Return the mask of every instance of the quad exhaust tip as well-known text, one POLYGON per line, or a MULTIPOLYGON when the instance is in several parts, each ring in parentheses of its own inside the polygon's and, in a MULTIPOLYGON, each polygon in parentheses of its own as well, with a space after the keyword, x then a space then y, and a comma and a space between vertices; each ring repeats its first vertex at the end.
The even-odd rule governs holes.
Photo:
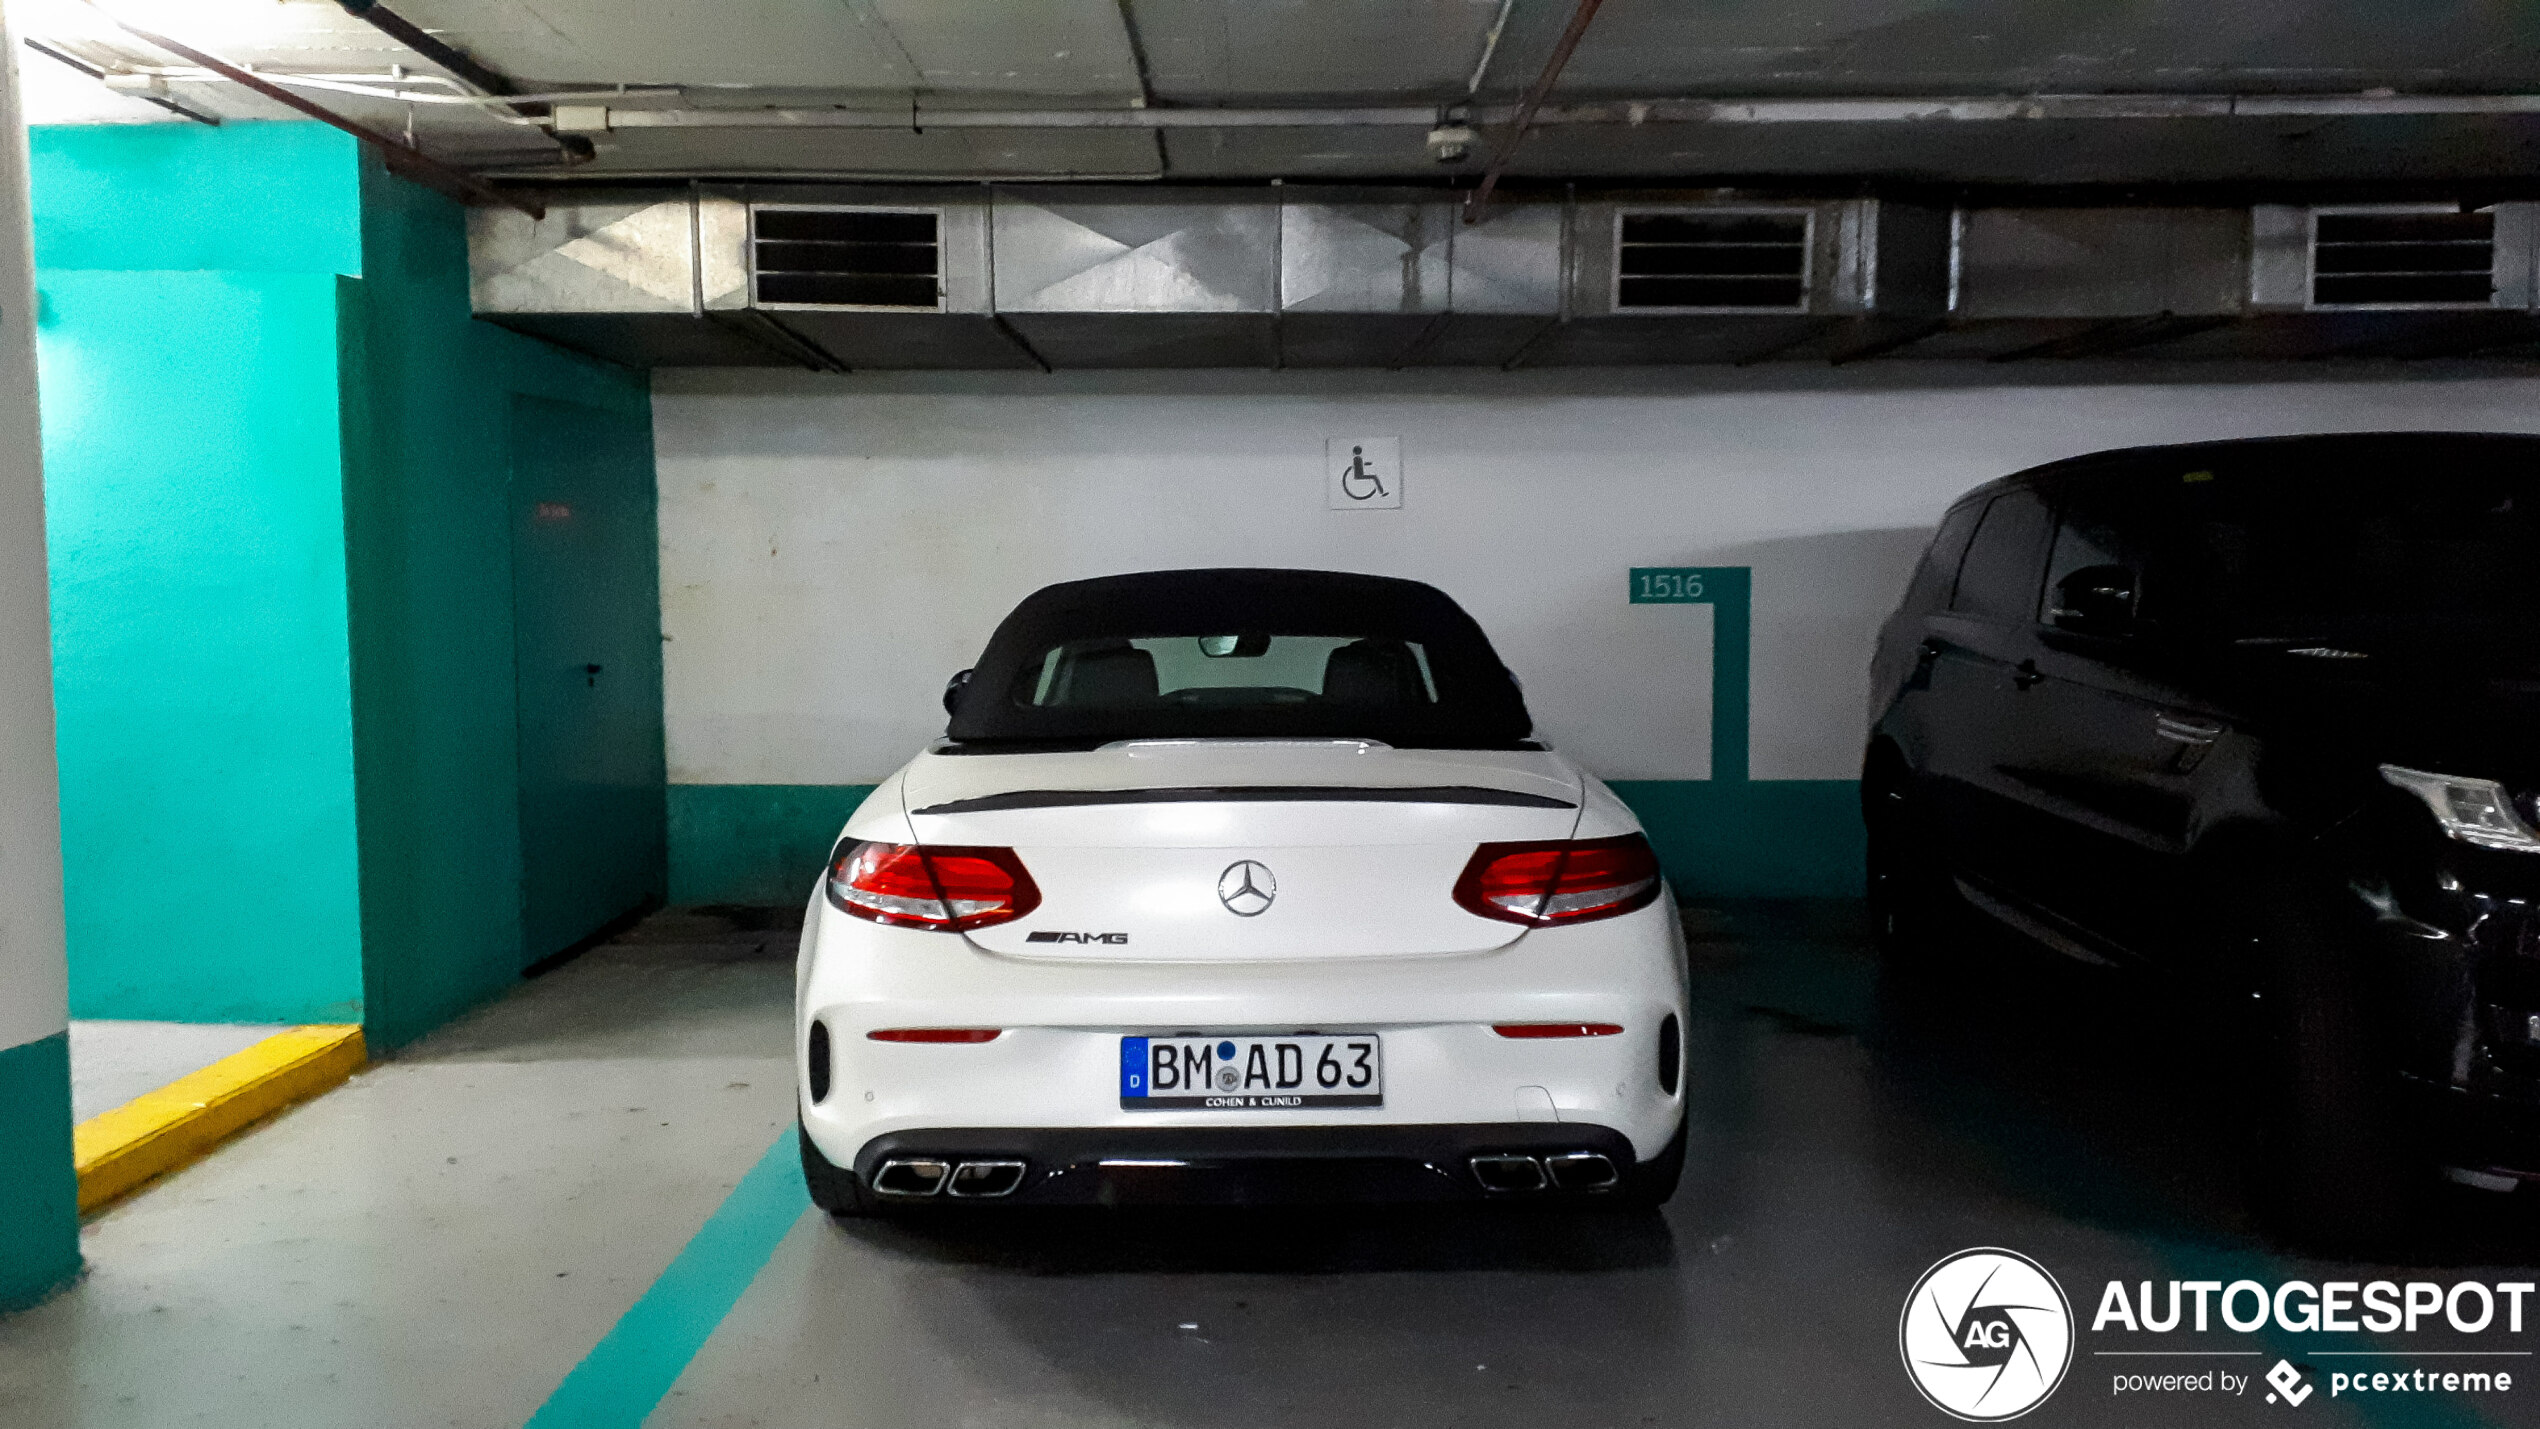
POLYGON ((874 1188, 881 1193, 903 1196, 931 1196, 941 1191, 952 1170, 949 1162, 928 1158, 890 1159, 882 1163, 874 1176, 874 1188))
POLYGON ((943 1159, 918 1157, 886 1159, 876 1170, 872 1183, 877 1192, 897 1197, 917 1198, 946 1193, 955 1198, 974 1199, 999 1198, 1020 1188, 1028 1168, 1026 1161, 1013 1159, 986 1159, 955 1162, 943 1159))
POLYGON ((1566 1191, 1593 1191, 1611 1188, 1619 1182, 1619 1173, 1610 1158, 1601 1153, 1581 1151, 1544 1157, 1546 1171, 1555 1186, 1566 1191))
POLYGON ((1509 1153, 1477 1155, 1470 1159, 1470 1168, 1477 1182, 1487 1191, 1499 1193, 1525 1193, 1543 1190, 1548 1186, 1562 1191, 1587 1192, 1611 1189, 1620 1182, 1619 1170, 1606 1154, 1590 1151, 1573 1151, 1540 1156, 1509 1153))
POLYGON ((1470 1166, 1475 1179, 1487 1190, 1497 1192, 1528 1192, 1542 1189, 1546 1183, 1544 1168, 1535 1157, 1515 1154, 1493 1154, 1472 1156, 1470 1166))
MULTIPOLYGON (((922 1198, 943 1194, 960 1199, 991 1199, 1009 1195, 1021 1187, 1029 1169, 1027 1161, 1003 1158, 954 1161, 939 1158, 915 1157, 884 1160, 874 1172, 874 1190, 893 1197, 922 1198)), ((1500 1153, 1471 1156, 1469 1166, 1475 1180, 1488 1192, 1520 1195, 1550 1189, 1566 1192, 1598 1192, 1620 1184, 1620 1170, 1605 1153, 1583 1150, 1540 1155, 1500 1153)))
POLYGON ((982 1160, 961 1162, 954 1170, 947 1187, 948 1195, 963 1198, 993 1198, 1009 1194, 1020 1186, 1026 1170, 1026 1162, 1019 1160, 982 1160))

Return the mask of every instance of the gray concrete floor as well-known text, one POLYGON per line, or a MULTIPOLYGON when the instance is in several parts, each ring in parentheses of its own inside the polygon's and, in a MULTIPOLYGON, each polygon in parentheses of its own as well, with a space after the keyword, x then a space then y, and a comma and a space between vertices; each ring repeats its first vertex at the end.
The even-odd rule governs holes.
MULTIPOLYGON (((807 1209, 646 1422, 659 1426, 1885 1425, 1947 1423, 1907 1386, 1894 1347, 1902 1297, 1928 1264, 1969 1245, 2011 1246, 2053 1269, 2084 1318, 2108 1278, 2534 1279, 2536 1207, 2465 1191, 2431 1208, 2421 1270, 2340 1269, 2271 1247, 2241 1210, 2239 1130, 2188 1069, 2160 1012, 2119 986, 2021 962, 1911 997, 1883 981, 1847 908, 1748 906, 1692 912, 1699 1003, 1691 1040, 1695 1125, 1686 1185, 1661 1217, 1471 1211, 1041 1212, 935 1224, 833 1224, 807 1209)), ((51 1305, 0 1322, 0 1425, 520 1425, 649 1285, 791 1120, 785 1032, 793 932, 767 919, 667 913, 279 1119, 89 1225, 87 1281, 51 1305)), ((2071 1377, 2036 1422, 2062 1424, 2267 1424, 2287 1410, 2258 1401, 2119 1400, 2087 1336, 2071 1377)), ((2540 1423, 2540 1366, 2527 1393, 2403 1406, 2312 1398, 2301 1422, 2540 1423)))
POLYGON ((74 1119, 81 1122, 197 1071, 286 1029, 283 1025, 209 1024, 119 1020, 73 1020, 69 1025, 74 1119))

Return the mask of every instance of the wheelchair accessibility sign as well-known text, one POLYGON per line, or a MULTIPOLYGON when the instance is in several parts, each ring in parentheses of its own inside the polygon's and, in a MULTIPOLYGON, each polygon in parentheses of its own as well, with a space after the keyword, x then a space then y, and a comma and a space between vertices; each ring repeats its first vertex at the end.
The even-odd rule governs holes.
POLYGON ((1336 510, 1399 509, 1404 505, 1399 436, 1364 438, 1329 438, 1326 442, 1327 508, 1336 510))

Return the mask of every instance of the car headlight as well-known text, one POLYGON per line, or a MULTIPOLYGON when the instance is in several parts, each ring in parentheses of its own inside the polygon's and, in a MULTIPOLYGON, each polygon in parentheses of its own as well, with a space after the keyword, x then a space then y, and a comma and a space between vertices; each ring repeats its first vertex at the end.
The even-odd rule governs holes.
POLYGON ((2484 848, 2523 852, 2540 852, 2540 838, 2519 814, 2506 790, 2495 781, 2444 775, 2383 764, 2380 771, 2387 782, 2422 799, 2448 836, 2484 848))

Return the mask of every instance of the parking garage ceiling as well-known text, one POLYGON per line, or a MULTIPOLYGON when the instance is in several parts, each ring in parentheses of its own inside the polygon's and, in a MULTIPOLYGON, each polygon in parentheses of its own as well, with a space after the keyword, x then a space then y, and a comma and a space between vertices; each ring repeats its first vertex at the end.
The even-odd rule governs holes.
MULTIPOLYGON (((390 0, 378 7, 309 0, 7 0, 20 35, 31 120, 285 117, 281 107, 137 37, 135 29, 181 40, 471 170, 515 183, 704 179, 1472 181, 1574 14, 1571 0, 1039 0, 1028 6, 949 0, 763 0, 748 7, 622 4, 607 0, 390 0), (373 24, 385 12, 537 98, 495 104, 483 85, 373 24), (1438 162, 1429 129, 1465 120, 1480 132, 1463 158, 1438 162)), ((2392 6, 2385 0, 2256 0, 2242 5, 2110 0, 1605 0, 1510 168, 1511 181, 1984 187, 2214 185, 2349 190, 2469 183, 2516 193, 2540 167, 2540 9, 2506 0, 2392 6)))

